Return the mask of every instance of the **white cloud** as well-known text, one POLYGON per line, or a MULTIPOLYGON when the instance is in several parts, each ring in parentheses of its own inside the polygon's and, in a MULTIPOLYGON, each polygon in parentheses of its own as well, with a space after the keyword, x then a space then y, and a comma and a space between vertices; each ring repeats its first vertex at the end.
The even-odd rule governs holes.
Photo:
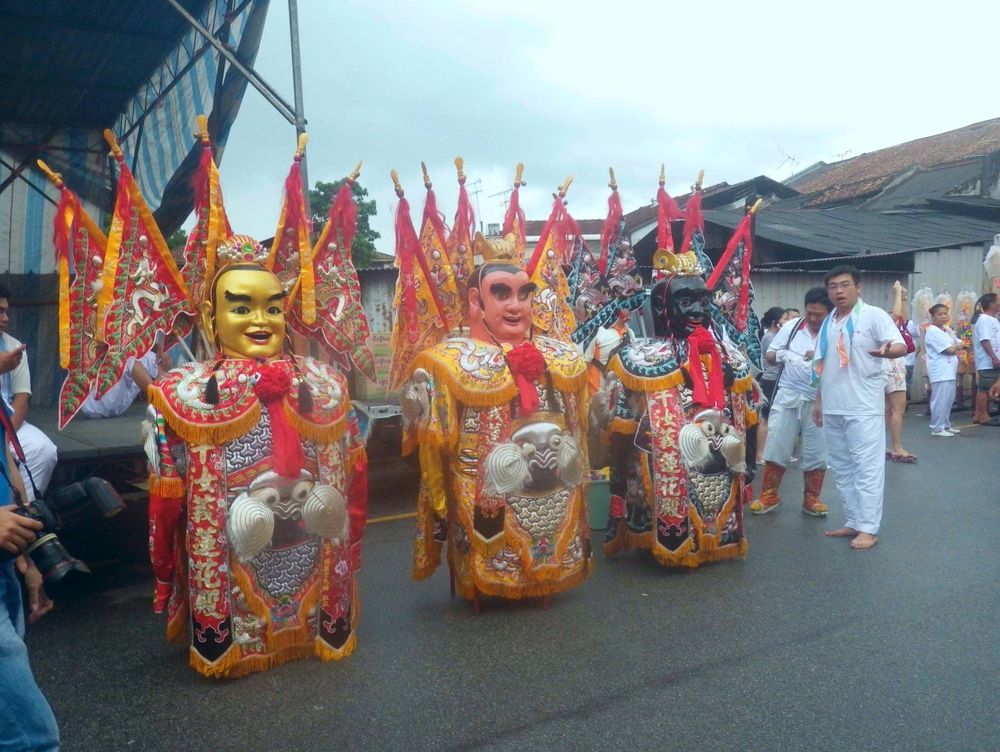
MULTIPOLYGON (((378 203, 379 250, 392 253, 394 196, 388 170, 397 168, 417 218, 423 207, 419 161, 427 162, 443 213, 451 219, 457 194, 452 159, 463 156, 469 181, 482 180, 479 202, 483 222, 501 221, 502 198, 489 196, 510 187, 516 162, 526 165, 522 201, 530 219, 545 219, 551 206, 551 192, 571 173, 570 209, 578 219, 604 216, 608 166, 615 167, 627 211, 647 202, 655 194, 659 163, 667 163, 668 187, 682 191, 705 167, 707 184, 733 182, 764 173, 785 179, 793 169, 780 150, 794 157, 800 167, 850 151, 853 155, 997 116, 978 71, 984 48, 972 42, 967 19, 996 17, 995 3, 964 3, 961 13, 939 13, 855 0, 827 6, 782 0, 754 5, 743 2, 684 3, 539 1, 330 3, 323 0, 299 0, 305 96, 309 135, 309 180, 334 180, 347 174, 360 158, 365 160, 361 181, 378 203)), ((276 225, 282 183, 294 149, 294 130, 250 89, 233 128, 221 169, 233 228, 265 238, 276 225)), ((256 65, 261 74, 292 99, 286 8, 273 3, 256 65)))

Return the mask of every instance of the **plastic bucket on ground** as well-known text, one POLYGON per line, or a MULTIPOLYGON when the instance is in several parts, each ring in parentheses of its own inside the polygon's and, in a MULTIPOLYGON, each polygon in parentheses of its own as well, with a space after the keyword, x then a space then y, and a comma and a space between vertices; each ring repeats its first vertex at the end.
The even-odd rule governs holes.
POLYGON ((607 528, 610 506, 610 485, 608 480, 594 480, 590 483, 588 495, 589 527, 593 530, 603 530, 607 528))

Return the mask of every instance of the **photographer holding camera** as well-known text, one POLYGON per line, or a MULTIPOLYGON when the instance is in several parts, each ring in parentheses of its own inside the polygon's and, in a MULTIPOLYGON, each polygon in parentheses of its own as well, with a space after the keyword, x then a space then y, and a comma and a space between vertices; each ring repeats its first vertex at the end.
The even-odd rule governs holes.
POLYGON ((37 520, 18 514, 19 507, 11 503, 14 492, 26 499, 22 479, 14 463, 4 426, 0 423, 0 444, 4 447, 3 460, 0 464, 0 550, 17 558, 5 556, 0 559, 0 748, 7 750, 59 750, 59 734, 57 724, 49 704, 34 680, 23 638, 25 626, 21 586, 15 571, 23 574, 28 593, 29 607, 28 623, 33 623, 54 607, 42 586, 42 576, 30 557, 18 554, 34 541, 43 524, 37 520))

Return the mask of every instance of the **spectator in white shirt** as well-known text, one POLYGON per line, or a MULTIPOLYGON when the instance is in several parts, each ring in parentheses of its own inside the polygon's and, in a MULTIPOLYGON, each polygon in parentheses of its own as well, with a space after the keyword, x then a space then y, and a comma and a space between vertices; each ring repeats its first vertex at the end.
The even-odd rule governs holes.
POLYGON ((1000 376, 1000 322, 997 318, 997 314, 1000 309, 1000 297, 995 293, 988 293, 980 298, 976 305, 977 312, 973 318, 974 329, 973 344, 974 357, 977 374, 977 391, 974 414, 972 419, 973 423, 981 424, 990 422, 988 392, 1000 376))
POLYGON ((56 446, 40 429, 26 422, 31 396, 30 374, 27 359, 24 355, 26 346, 6 333, 11 292, 7 288, 0 286, 0 397, 3 403, 0 409, 6 409, 10 415, 12 424, 27 459, 18 466, 29 501, 34 500, 36 488, 39 494, 43 494, 48 486, 58 459, 56 446))
POLYGON ((779 364, 776 386, 772 393, 769 429, 763 453, 765 463, 760 497, 749 506, 752 514, 767 514, 781 505, 779 490, 783 476, 794 451, 797 439, 801 439, 801 463, 804 479, 803 513, 817 517, 826 517, 829 508, 819 500, 828 461, 828 454, 822 430, 811 421, 816 390, 811 383, 811 362, 817 347, 817 340, 821 326, 833 307, 824 288, 818 287, 808 291, 804 299, 806 316, 790 319, 771 340, 764 357, 769 364, 779 364))
POLYGON ((951 427, 950 416, 956 393, 958 364, 957 353, 966 347, 947 326, 949 315, 948 307, 944 304, 936 304, 929 309, 932 321, 925 334, 926 361, 928 380, 931 386, 930 407, 930 428, 933 436, 950 438, 960 431, 951 427))
POLYGON ((903 357, 906 347, 898 329, 887 312, 864 303, 861 297, 860 272, 853 266, 837 266, 826 275, 825 283, 836 310, 824 321, 819 334, 817 353, 813 361, 813 383, 819 387, 812 415, 816 425, 823 427, 833 474, 843 504, 846 520, 845 526, 825 533, 829 536, 852 538, 851 549, 868 549, 876 544, 883 508, 886 446, 884 392, 888 359, 903 357))

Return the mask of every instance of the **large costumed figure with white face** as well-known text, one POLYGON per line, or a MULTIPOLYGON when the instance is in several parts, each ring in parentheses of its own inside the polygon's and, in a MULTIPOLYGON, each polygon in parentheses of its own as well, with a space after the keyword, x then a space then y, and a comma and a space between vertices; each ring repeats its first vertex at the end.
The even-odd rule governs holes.
MULTIPOLYGON (((703 252, 700 210, 700 181, 687 207, 685 242, 681 253, 674 252, 669 222, 683 216, 664 190, 661 173, 659 250, 653 258, 658 278, 649 292, 655 336, 622 344, 608 362, 606 382, 594 397, 594 422, 610 449, 612 499, 604 551, 609 556, 633 548, 649 549, 660 564, 693 568, 710 561, 743 557, 747 547, 743 529, 743 507, 746 478, 746 432, 757 421, 749 359, 716 322, 720 301, 739 294, 739 279, 722 279, 733 263, 748 265, 750 247, 744 229, 714 275, 703 252)), ((748 314, 736 305, 736 323, 724 318, 738 335, 747 325, 748 314)))
MULTIPOLYGON (((409 377, 403 386, 404 452, 419 449, 421 472, 414 565, 414 579, 429 578, 446 555, 453 587, 478 610, 480 594, 512 599, 541 595, 546 607, 549 595, 574 587, 588 576, 592 567, 586 513, 587 461, 585 443, 588 401, 585 363, 571 342, 533 332, 534 308, 541 305, 548 332, 571 332, 572 314, 551 288, 565 283, 557 259, 558 239, 565 228, 564 185, 541 241, 525 264, 517 261, 524 257, 523 216, 519 220, 516 190, 520 182, 520 169, 504 238, 486 240, 479 234, 471 243, 476 265, 466 284, 468 333, 439 330, 435 340, 402 369, 409 377)), ((430 309, 434 302, 417 272, 414 287, 407 289, 405 275, 400 275, 399 320, 405 320, 407 302, 430 309)), ((404 260, 407 253, 405 225, 396 229, 404 260)), ((397 216, 409 223, 408 208, 402 198, 397 216)), ((423 262, 407 267, 419 271, 423 262)), ((433 322, 449 316, 432 315, 433 322)))
MULTIPOLYGON (((201 356, 159 378, 147 389, 150 404, 144 439, 150 466, 150 551, 156 582, 153 610, 167 613, 167 638, 188 646, 191 666, 208 677, 237 677, 311 655, 330 661, 349 656, 355 646, 359 610, 355 581, 367 504, 367 459, 343 373, 321 361, 291 354, 286 348, 291 328, 367 370, 372 360, 360 334, 367 331, 350 254, 353 174, 331 210, 331 219, 313 249, 299 166, 305 144, 303 135, 290 172, 276 238, 270 249, 231 231, 222 201, 205 118, 199 118, 202 152, 195 180, 195 224, 179 265, 171 255, 112 135, 106 133, 120 172, 115 214, 107 241, 83 224, 57 247, 77 273, 65 276, 69 317, 68 376, 61 407, 68 420, 78 408, 78 394, 107 391, 137 351, 145 351, 157 334, 179 340, 191 332, 201 356)), ((56 228, 79 216, 79 207, 69 196, 56 228)))

